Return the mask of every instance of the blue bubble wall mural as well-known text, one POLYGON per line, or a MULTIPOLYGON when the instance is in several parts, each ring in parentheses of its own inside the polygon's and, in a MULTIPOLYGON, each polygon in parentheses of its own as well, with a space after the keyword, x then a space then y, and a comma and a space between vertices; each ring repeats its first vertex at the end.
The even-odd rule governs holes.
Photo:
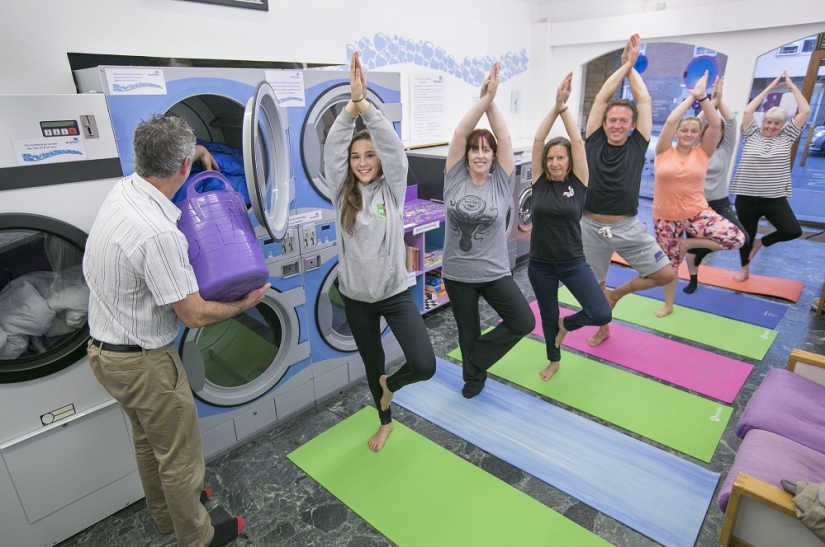
POLYGON ((409 63, 431 68, 456 77, 474 86, 480 86, 495 61, 500 63, 500 81, 504 82, 517 75, 526 72, 528 68, 528 57, 525 48, 518 52, 506 52, 498 58, 488 57, 465 57, 460 61, 439 46, 434 45, 431 41, 416 40, 396 35, 391 36, 383 33, 376 33, 373 38, 363 37, 355 43, 347 44, 347 59, 356 51, 360 52, 362 65, 367 71, 384 66, 409 63))

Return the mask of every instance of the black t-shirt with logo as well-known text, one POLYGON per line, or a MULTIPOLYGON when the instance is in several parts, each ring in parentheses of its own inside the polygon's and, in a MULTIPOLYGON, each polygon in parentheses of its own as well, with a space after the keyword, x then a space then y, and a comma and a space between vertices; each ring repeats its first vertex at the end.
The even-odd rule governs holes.
POLYGON ((638 131, 634 131, 623 146, 614 146, 609 144, 604 129, 600 127, 586 139, 585 146, 589 172, 589 183, 585 211, 600 214, 633 216, 637 215, 641 177, 645 161, 645 156, 649 143, 638 131))
POLYGON ((560 263, 584 260, 580 222, 588 188, 571 172, 565 182, 549 181, 543 173, 533 186, 531 204, 532 226, 530 259, 542 262, 560 263))

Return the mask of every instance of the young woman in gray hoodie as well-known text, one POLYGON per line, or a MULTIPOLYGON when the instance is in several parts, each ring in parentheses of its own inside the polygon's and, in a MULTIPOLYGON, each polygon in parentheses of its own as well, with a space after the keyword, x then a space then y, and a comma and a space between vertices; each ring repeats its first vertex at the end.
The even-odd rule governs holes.
POLYGON ((368 441, 369 448, 376 452, 380 451, 393 427, 390 406, 394 392, 406 385, 431 378, 435 372, 435 355, 421 315, 409 291, 405 266, 406 250, 402 217, 406 187, 408 164, 403 145, 390 122, 366 100, 367 85, 357 52, 352 55, 350 70, 351 99, 335 121, 327 137, 324 151, 325 171, 338 214, 340 250, 338 267, 339 287, 354 340, 365 365, 367 381, 379 412, 380 428, 368 441), (404 352, 406 363, 390 376, 385 375, 385 356, 381 340, 380 320, 383 315, 404 352), (356 120, 360 116, 367 129, 355 132, 356 120))

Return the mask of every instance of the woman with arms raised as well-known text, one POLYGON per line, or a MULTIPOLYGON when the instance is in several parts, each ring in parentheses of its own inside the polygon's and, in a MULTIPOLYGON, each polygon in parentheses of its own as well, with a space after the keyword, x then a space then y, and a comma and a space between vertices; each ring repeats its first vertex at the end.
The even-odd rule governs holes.
POLYGON ((792 196, 790 155, 793 144, 799 137, 811 111, 810 105, 785 71, 747 105, 743 113, 742 131, 743 139, 743 152, 731 188, 731 193, 736 195, 735 204, 737 215, 749 237, 749 243, 740 249, 741 272, 733 279, 744 282, 749 276, 749 264, 762 247, 768 247, 776 243, 796 239, 803 233, 787 199, 792 196), (764 115, 760 125, 753 116, 769 92, 783 85, 782 78, 785 84, 791 91, 797 104, 797 113, 788 124, 788 111, 780 107, 770 108, 764 115), (764 216, 777 230, 761 238, 756 238, 759 219, 764 216))
POLYGON ((610 322, 612 314, 605 295, 584 257, 580 221, 582 215, 589 176, 584 144, 573 114, 566 104, 571 92, 572 72, 564 78, 557 91, 555 104, 539 126, 534 137, 532 156, 536 165, 533 171, 531 209, 533 226, 531 234, 531 247, 528 276, 538 301, 549 364, 539 373, 542 380, 549 381, 559 368, 561 355, 560 346, 567 332, 589 325, 603 326, 610 322), (560 317, 558 302, 559 281, 567 287, 582 307, 580 311, 565 318, 560 317), (559 115, 570 138, 556 137, 544 142, 551 128, 559 115))
MULTIPOLYGON (((743 245, 746 236, 734 224, 710 208, 704 194, 704 183, 711 155, 715 152, 721 137, 721 121, 718 113, 705 92, 708 75, 706 71, 688 95, 669 115, 658 138, 654 168, 654 195, 652 211, 657 242, 667 255, 676 272, 688 249, 703 248, 712 250, 737 249, 743 245), (703 138, 701 120, 695 116, 682 117, 696 100, 698 101, 708 125, 703 138), (675 134, 677 144, 671 145, 675 134), (686 232, 691 238, 682 237, 686 232)), ((672 311, 678 279, 664 286, 665 306, 654 313, 658 317, 664 317, 672 311)))
POLYGON ((369 448, 377 453, 382 449, 393 427, 390 406, 393 393, 406 385, 431 378, 435 372, 435 356, 423 319, 409 292, 405 264, 406 251, 402 218, 408 166, 403 145, 390 122, 366 100, 367 82, 361 69, 358 53, 353 53, 350 74, 351 99, 335 121, 327 137, 324 153, 326 173, 339 216, 339 234, 341 245, 338 268, 339 288, 345 307, 345 313, 357 347, 365 366, 368 384, 379 412, 380 428, 368 441, 369 448), (381 340, 380 320, 383 315, 404 352, 406 363, 390 376, 385 375, 385 356, 381 340), (359 115, 368 129, 353 133, 359 115))
POLYGON ((535 321, 528 304, 512 278, 507 253, 506 218, 513 194, 515 160, 510 136, 501 113, 493 101, 499 84, 499 64, 495 63, 481 87, 480 98, 463 117, 455 131, 449 147, 445 168, 444 197, 447 221, 442 268, 442 274, 458 329, 465 385, 462 390, 463 397, 472 398, 483 390, 488 369, 509 351, 520 339, 533 330, 535 321), (481 334, 478 297, 483 297, 501 317, 502 322, 488 332, 481 334), (485 112, 492 130, 474 128, 485 112))

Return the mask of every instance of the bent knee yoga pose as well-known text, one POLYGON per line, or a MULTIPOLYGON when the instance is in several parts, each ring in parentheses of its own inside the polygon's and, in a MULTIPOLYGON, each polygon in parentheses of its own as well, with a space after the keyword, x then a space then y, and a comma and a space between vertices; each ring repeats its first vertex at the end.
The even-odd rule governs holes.
POLYGON ((390 406, 393 393, 406 385, 431 378, 435 372, 435 355, 422 317, 409 292, 405 264, 406 249, 403 237, 403 208, 408 166, 403 145, 390 122, 366 100, 367 83, 356 51, 352 57, 350 68, 351 99, 336 119, 327 137, 324 152, 326 174, 339 216, 341 248, 338 267, 339 288, 352 334, 365 366, 368 384, 378 410, 380 425, 378 430, 368 441, 369 448, 377 453, 382 449, 393 427, 390 406), (406 362, 392 375, 385 375, 385 356, 381 340, 380 320, 383 316, 403 350, 406 362), (360 117, 367 129, 355 133, 356 121, 360 117))
POLYGON ((585 151, 580 131, 566 103, 571 91, 572 72, 564 78, 557 91, 555 104, 540 124, 534 137, 532 157, 541 160, 541 169, 533 169, 533 189, 531 207, 532 218, 531 247, 528 276, 539 306, 549 364, 538 374, 547 382, 559 370, 561 357, 560 346, 567 332, 589 325, 605 326, 611 319, 611 310, 604 293, 584 257, 580 224, 589 177, 585 151), (558 300, 559 281, 564 283, 583 308, 571 316, 560 319, 558 300), (570 139, 558 137, 545 141, 554 123, 560 115, 570 139))

